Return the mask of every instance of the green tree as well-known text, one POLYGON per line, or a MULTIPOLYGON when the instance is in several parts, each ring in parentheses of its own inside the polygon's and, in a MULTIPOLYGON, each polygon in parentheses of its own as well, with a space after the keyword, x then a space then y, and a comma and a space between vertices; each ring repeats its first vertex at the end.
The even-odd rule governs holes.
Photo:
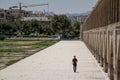
POLYGON ((79 37, 80 35, 80 22, 75 22, 74 25, 74 29, 75 37, 79 37))
POLYGON ((68 34, 66 32, 69 28, 71 26, 71 22, 67 17, 66 15, 56 15, 52 18, 51 23, 51 25, 55 34, 59 34, 62 35, 63 38, 65 38, 65 34, 68 34))
POLYGON ((9 35, 10 36, 16 32, 15 26, 14 23, 13 23, 4 22, 0 24, 0 34, 3 35, 9 35))
POLYGON ((23 30, 24 35, 30 35, 32 31, 30 24, 30 22, 24 22, 23 28, 22 32, 23 30))

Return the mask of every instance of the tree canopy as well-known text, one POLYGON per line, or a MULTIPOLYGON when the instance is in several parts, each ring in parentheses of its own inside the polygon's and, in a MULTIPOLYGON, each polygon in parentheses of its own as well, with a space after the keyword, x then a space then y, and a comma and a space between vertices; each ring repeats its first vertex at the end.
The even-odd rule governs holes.
POLYGON ((8 17, 8 21, 6 22, 0 23, 0 35, 7 35, 5 36, 9 35, 13 36, 14 33, 14 36, 32 36, 30 35, 34 36, 33 35, 37 37, 40 35, 48 35, 48 36, 52 35, 56 35, 61 36, 62 39, 73 39, 77 37, 79 37, 80 31, 79 33, 80 29, 80 23, 78 22, 73 23, 68 19, 66 15, 57 15, 53 16, 49 24, 44 23, 36 20, 26 21, 27 22, 15 21, 15 20, 13 16, 8 17))

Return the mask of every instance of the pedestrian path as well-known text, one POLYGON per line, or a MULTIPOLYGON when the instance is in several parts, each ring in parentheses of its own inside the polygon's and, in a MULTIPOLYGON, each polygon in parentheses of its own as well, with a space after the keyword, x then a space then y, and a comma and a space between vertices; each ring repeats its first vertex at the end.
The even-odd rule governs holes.
POLYGON ((108 80, 107 76, 105 74, 98 65, 94 58, 83 42, 79 41, 60 41, 54 45, 39 52, 14 64, 0 71, 0 80, 108 80), (77 72, 75 73, 73 72, 72 63, 72 59, 75 54, 78 60, 77 72))

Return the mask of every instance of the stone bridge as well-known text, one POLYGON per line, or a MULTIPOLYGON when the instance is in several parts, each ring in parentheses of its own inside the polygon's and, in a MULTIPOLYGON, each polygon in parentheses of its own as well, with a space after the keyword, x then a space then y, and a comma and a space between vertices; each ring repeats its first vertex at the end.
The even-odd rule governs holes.
POLYGON ((100 64, 104 69, 104 71, 108 73, 108 77, 109 76, 111 80, 120 80, 120 0, 99 0, 95 7, 94 6, 93 10, 84 23, 81 27, 81 38, 86 44, 94 56, 100 64))

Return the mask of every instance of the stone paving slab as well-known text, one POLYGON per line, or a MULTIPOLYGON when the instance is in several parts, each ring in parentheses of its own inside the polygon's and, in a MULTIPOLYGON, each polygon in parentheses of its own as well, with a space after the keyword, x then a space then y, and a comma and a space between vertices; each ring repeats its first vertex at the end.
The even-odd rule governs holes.
POLYGON ((0 71, 0 80, 108 80, 108 78, 98 65, 94 58, 83 42, 79 41, 60 41, 54 45, 35 54, 16 63, 0 71), (72 59, 75 54, 78 59, 78 63, 77 72, 75 73, 73 72, 72 67, 72 59))

